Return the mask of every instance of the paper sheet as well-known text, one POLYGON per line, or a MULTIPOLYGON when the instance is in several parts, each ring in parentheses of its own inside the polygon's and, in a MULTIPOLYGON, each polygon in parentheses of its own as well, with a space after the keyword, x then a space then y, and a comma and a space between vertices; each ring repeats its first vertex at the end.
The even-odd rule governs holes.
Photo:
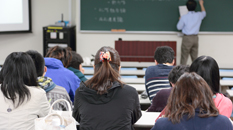
POLYGON ((188 10, 186 6, 179 6, 179 9, 180 17, 188 13, 188 10))

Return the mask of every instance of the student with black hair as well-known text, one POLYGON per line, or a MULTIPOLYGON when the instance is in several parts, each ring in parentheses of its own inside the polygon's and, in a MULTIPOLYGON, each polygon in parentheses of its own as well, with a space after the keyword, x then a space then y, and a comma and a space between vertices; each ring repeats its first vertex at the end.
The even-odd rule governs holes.
POLYGON ((156 48, 154 56, 155 66, 150 66, 146 69, 145 76, 145 84, 147 93, 150 100, 151 101, 158 91, 162 90, 163 89, 170 89, 171 87, 168 80, 168 75, 172 68, 173 68, 174 62, 174 51, 171 47, 167 46, 162 46, 156 48))
POLYGON ((69 64, 67 69, 72 70, 70 71, 74 72, 75 75, 78 76, 78 77, 80 80, 85 82, 87 79, 84 75, 84 68, 82 67, 83 59, 80 54, 79 54, 74 51, 71 52, 72 58, 69 64))
POLYGON ((120 64, 120 57, 117 51, 110 47, 101 47, 97 52, 95 56, 94 67, 94 73, 93 77, 89 79, 85 82, 80 82, 80 87, 76 90, 74 103, 73 116, 80 124, 79 129, 82 130, 134 130, 133 125, 141 116, 141 112, 138 94, 135 88, 125 84, 120 80, 120 76, 119 72, 121 67, 120 64))
POLYGON ((180 30, 182 30, 182 32, 184 35, 182 40, 181 53, 181 60, 180 64, 184 64, 183 65, 187 64, 187 60, 189 55, 189 53, 193 62, 198 56, 198 35, 202 21, 205 17, 206 16, 206 12, 204 7, 204 3, 203 0, 199 0, 199 3, 201 7, 201 12, 195 12, 196 6, 197 4, 195 0, 188 0, 186 4, 187 7, 189 11, 188 14, 182 16, 179 21, 177 25, 177 29, 180 30))
MULTIPOLYGON (((72 103, 69 96, 69 95, 64 87, 59 86, 55 84, 51 78, 44 76, 47 71, 47 67, 45 65, 44 59, 42 55, 38 52, 34 50, 30 50, 25 53, 29 54, 34 62, 36 68, 37 76, 37 80, 39 84, 40 87, 46 91, 46 95, 48 100, 50 103, 51 104, 58 99, 66 99, 71 105, 72 103)), ((56 103, 53 107, 54 110, 68 110, 68 107, 66 103, 60 102, 58 103, 56 103)))
POLYGON ((39 117, 43 117, 47 115, 50 107, 44 90, 38 87, 36 70, 33 61, 30 56, 26 53, 22 52, 14 52, 7 56, 7 57, 0 72, 0 82, 1 86, 0 97, 0 105, 1 103, 0 112, 0 130, 34 130, 35 128, 34 124, 34 120, 39 117))
POLYGON ((152 102, 151 106, 149 107, 147 111, 150 112, 160 112, 164 109, 167 104, 167 101, 170 94, 172 90, 175 85, 175 84, 181 75, 184 74, 184 73, 189 71, 189 66, 185 65, 177 65, 179 66, 175 66, 170 72, 168 76, 168 77, 170 84, 171 88, 169 89, 163 89, 159 91, 153 99, 152 102))
POLYGON ((218 108, 219 114, 227 116, 228 118, 231 116, 233 105, 232 106, 232 101, 219 92, 220 82, 219 68, 217 62, 212 57, 208 56, 201 56, 194 60, 190 67, 189 71, 191 72, 195 72, 201 76, 207 83, 212 91, 213 95, 213 99, 216 107, 218 108))

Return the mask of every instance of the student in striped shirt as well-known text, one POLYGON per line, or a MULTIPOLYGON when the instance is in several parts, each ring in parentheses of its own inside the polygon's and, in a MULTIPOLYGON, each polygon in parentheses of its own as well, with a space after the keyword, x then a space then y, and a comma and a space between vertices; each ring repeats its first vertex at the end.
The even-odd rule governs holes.
POLYGON ((149 66, 146 71, 145 74, 145 84, 148 95, 151 102, 154 96, 155 96, 157 92, 163 89, 167 89, 171 88, 171 87, 168 80, 168 75, 169 73, 173 67, 175 61, 174 60, 174 51, 171 47, 167 46, 162 46, 156 48, 154 56, 155 66, 149 66))

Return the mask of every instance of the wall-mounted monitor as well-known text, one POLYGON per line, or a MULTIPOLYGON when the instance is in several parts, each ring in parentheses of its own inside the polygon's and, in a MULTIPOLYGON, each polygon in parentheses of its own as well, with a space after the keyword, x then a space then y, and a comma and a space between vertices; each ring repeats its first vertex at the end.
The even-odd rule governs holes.
POLYGON ((31 0, 0 0, 0 33, 27 33, 32 32, 31 29, 31 0))

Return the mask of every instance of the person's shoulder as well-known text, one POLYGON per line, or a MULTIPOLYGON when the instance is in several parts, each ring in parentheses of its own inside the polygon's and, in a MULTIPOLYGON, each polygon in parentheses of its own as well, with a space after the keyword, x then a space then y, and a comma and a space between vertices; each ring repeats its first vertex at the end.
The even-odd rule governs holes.
POLYGON ((45 93, 44 89, 40 88, 42 87, 34 86, 27 86, 27 87, 31 93, 45 94, 46 92, 45 93))
POLYGON ((163 89, 159 91, 156 95, 160 94, 158 95, 162 94, 161 95, 168 93, 170 93, 172 89, 172 87, 168 89, 163 89))
POLYGON ((218 103, 222 103, 226 105, 229 104, 232 106, 232 102, 229 98, 224 96, 223 94, 219 93, 217 93, 216 96, 217 97, 213 100, 218 103))
POLYGON ((167 117, 162 117, 158 119, 155 124, 155 127, 159 130, 162 128, 167 129, 165 128, 169 128, 172 124, 171 121, 169 121, 167 117))
POLYGON ((154 71, 158 69, 158 66, 156 65, 151 66, 147 67, 146 72, 147 73, 154 71))
MULTIPOLYGON (((62 91, 66 92, 66 89, 64 87, 56 85, 53 90, 59 91, 64 92, 62 91)), ((52 90, 51 89, 51 91, 52 91, 52 90)))
POLYGON ((206 14, 206 11, 199 11, 197 12, 194 13, 200 15, 206 14))
POLYGON ((31 97, 30 100, 32 102, 41 102, 43 100, 44 102, 44 97, 46 97, 46 93, 45 90, 39 87, 35 86, 27 86, 30 92, 31 97))
POLYGON ((129 91, 135 91, 137 90, 133 87, 129 85, 125 84, 123 84, 123 88, 129 91))
POLYGON ((231 119, 223 115, 220 115, 220 114, 216 117, 212 117, 214 118, 212 122, 214 124, 216 125, 214 126, 222 127, 220 126, 224 127, 228 126, 232 128, 233 130, 232 122, 230 121, 231 119))
POLYGON ((147 67, 147 69, 152 69, 157 68, 157 65, 154 65, 147 67))
POLYGON ((74 73, 74 72, 66 68, 63 69, 65 73, 63 74, 69 77, 66 78, 70 78, 76 80, 80 82, 81 81, 74 73))

